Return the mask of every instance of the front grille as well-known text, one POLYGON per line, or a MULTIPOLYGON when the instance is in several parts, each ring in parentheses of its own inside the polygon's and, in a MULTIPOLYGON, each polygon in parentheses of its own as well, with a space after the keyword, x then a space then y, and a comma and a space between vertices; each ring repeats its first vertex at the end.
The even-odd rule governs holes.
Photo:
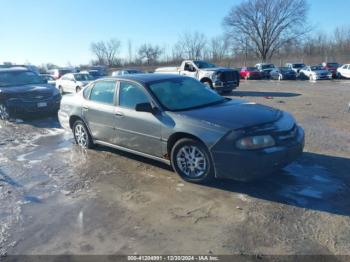
POLYGON ((19 95, 19 98, 23 100, 25 102, 36 102, 45 101, 52 97, 52 93, 46 92, 47 93, 39 92, 41 93, 36 93, 30 92, 32 93, 26 93, 19 95))
POLYGON ((228 71, 226 72, 221 72, 220 76, 220 80, 223 82, 236 81, 237 79, 236 72, 232 71, 228 71))

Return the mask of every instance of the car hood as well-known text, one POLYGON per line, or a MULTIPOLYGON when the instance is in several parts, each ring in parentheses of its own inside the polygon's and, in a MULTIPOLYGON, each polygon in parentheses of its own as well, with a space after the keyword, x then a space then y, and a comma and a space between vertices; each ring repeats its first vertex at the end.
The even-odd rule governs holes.
POLYGON ((316 70, 312 71, 315 72, 317 74, 326 74, 327 73, 328 75, 329 71, 327 70, 316 70))
POLYGON ((199 70, 201 70, 210 72, 214 72, 221 71, 221 72, 228 71, 235 71, 235 70, 228 68, 220 67, 216 67, 214 68, 204 68, 199 70))
POLYGON ((277 121, 282 115, 282 111, 267 106, 236 99, 238 100, 233 100, 220 104, 197 109, 170 113, 178 116, 179 117, 186 118, 195 121, 199 125, 215 126, 231 130, 256 126, 277 121))
POLYGON ((3 93, 12 94, 33 93, 40 94, 45 94, 49 93, 53 94, 56 88, 49 84, 30 84, 32 85, 28 85, 14 86, 2 88, 0 86, 0 89, 3 93))

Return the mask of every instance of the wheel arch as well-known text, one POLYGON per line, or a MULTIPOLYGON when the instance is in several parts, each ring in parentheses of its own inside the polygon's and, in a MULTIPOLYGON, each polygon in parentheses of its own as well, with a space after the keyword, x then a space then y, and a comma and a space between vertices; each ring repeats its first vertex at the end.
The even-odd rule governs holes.
POLYGON ((205 77, 200 80, 201 83, 208 82, 209 82, 212 86, 213 82, 210 78, 207 77, 205 77))
POLYGON ((79 120, 83 121, 85 125, 86 125, 84 120, 80 117, 76 115, 72 115, 71 117, 70 115, 69 121, 69 125, 72 130, 73 128, 73 126, 76 121, 79 120))
POLYGON ((176 142, 180 140, 181 139, 186 138, 190 138, 198 141, 204 145, 206 144, 198 137, 189 133, 183 132, 177 132, 173 134, 172 134, 167 141, 167 153, 169 157, 171 153, 171 151, 176 142))

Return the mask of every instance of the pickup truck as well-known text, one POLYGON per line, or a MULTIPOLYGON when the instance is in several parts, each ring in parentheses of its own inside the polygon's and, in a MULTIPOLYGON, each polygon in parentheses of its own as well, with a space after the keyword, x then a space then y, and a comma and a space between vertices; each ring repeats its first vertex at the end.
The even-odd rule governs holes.
POLYGON ((157 68, 154 73, 173 74, 177 74, 195 78, 204 84, 220 93, 231 92, 239 86, 240 79, 239 72, 235 70, 228 68, 222 68, 204 61, 195 60, 197 61, 190 60, 186 60, 182 62, 181 67, 167 67, 157 68))

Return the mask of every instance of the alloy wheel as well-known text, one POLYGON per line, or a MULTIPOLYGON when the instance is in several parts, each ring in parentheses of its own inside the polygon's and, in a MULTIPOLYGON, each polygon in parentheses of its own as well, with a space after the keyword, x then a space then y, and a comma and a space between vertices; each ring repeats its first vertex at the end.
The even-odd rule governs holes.
POLYGON ((177 165, 181 172, 185 175, 190 178, 198 178, 204 175, 207 171, 208 165, 207 160, 204 153, 201 150, 201 149, 194 145, 185 145, 177 152, 176 157, 177 165))
POLYGON ((74 133, 75 136, 77 144, 83 148, 87 148, 88 142, 88 136, 87 132, 85 128, 82 124, 78 123, 76 126, 75 124, 74 133))
POLYGON ((5 120, 9 119, 10 115, 8 110, 6 106, 4 104, 0 104, 0 118, 1 120, 5 120))

